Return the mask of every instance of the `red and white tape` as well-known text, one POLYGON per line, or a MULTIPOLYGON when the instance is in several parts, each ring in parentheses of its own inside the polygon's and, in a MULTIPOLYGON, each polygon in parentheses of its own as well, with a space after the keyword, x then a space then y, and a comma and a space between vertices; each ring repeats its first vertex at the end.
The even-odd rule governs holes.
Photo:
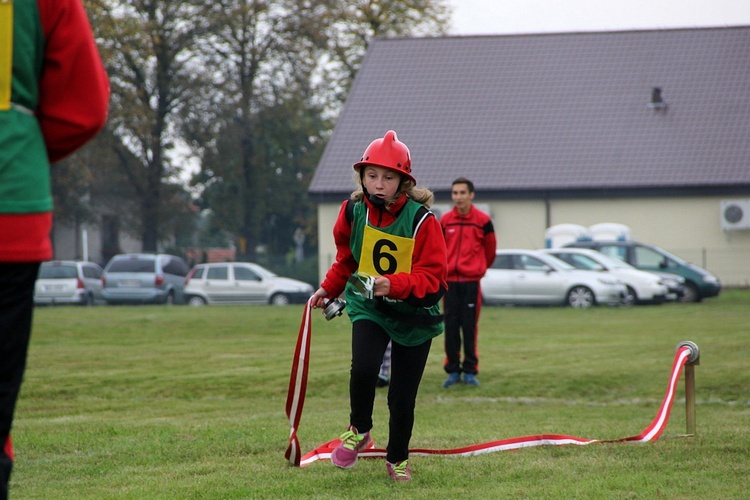
POLYGON ((300 446, 297 431, 301 419, 304 403, 308 376, 311 333, 311 298, 306 304, 302 318, 297 341, 291 373, 286 404, 286 413, 291 425, 288 450, 286 450, 285 457, 295 466, 301 466, 300 446))
MULTIPOLYGON (((664 430, 668 422, 680 375, 684 366, 693 353, 689 346, 680 345, 676 353, 666 393, 654 420, 639 435, 613 440, 589 439, 566 435, 548 434, 535 435, 505 439, 451 449, 410 449, 410 455, 418 455, 467 456, 539 446, 582 445, 606 442, 647 442, 657 440, 664 430)), ((292 368, 286 405, 286 413, 291 425, 289 444, 285 456, 293 465, 301 467, 308 465, 318 460, 327 460, 340 441, 336 439, 323 443, 302 457, 297 433, 302 413, 307 383, 311 334, 311 306, 308 300, 301 323, 292 368)), ((358 456, 362 458, 378 458, 385 457, 386 451, 371 444, 369 448, 360 452, 358 456)))

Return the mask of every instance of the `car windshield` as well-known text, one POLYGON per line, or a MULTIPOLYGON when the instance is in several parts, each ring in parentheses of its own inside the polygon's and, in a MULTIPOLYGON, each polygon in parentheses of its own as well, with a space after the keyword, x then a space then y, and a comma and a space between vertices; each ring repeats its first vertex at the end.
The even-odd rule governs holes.
POLYGON ((561 259, 552 255, 547 255, 551 261, 553 265, 559 269, 564 270, 576 270, 577 268, 568 263, 561 259))
POLYGON ((112 262, 108 270, 109 273, 123 272, 124 273, 155 273, 155 260, 151 259, 119 259, 113 262, 112 262))
POLYGON ((43 265, 40 269, 38 276, 39 279, 72 279, 77 278, 77 271, 75 266, 69 265, 43 265))
POLYGON ((592 258, 585 255, 573 253, 559 253, 553 255, 579 269, 590 270, 602 270, 603 266, 592 258))
POLYGON ((627 269, 636 269, 635 267, 619 259, 610 256, 605 254, 601 254, 601 256, 597 256, 598 259, 612 268, 627 269))
POLYGON ((277 275, 271 271, 259 265, 255 264, 251 264, 251 266, 250 266, 253 270, 264 278, 276 277, 277 275))
POLYGON ((672 260, 681 265, 687 264, 688 262, 681 258, 667 251, 662 248, 658 248, 658 251, 655 246, 655 248, 644 247, 642 248, 647 248, 652 251, 662 255, 672 260))

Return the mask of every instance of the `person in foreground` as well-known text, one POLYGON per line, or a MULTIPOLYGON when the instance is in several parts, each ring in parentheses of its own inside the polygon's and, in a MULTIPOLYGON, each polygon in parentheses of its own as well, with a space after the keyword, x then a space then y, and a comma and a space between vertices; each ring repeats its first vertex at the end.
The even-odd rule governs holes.
POLYGON ((463 177, 453 180, 451 191, 454 208, 442 216, 441 221, 448 252, 448 291, 445 297, 445 335, 444 339, 446 358, 443 366, 449 377, 443 382, 443 387, 449 387, 461 382, 461 373, 465 374, 463 381, 467 386, 478 386, 479 382, 476 377, 479 368, 478 343, 478 325, 482 299, 480 281, 494 261, 496 254, 496 237, 492 221, 489 216, 475 207, 472 202, 475 195, 474 183, 463 177), (460 359, 462 343, 461 331, 463 334, 464 359, 462 364, 460 359))
POLYGON ((8 499, 8 485, 12 470, 14 454, 10 434, 16 405, 25 369, 32 322, 34 285, 40 263, 53 257, 50 233, 52 225, 52 198, 50 184, 50 165, 72 153, 95 135, 105 125, 108 108, 109 84, 81 0, 0 0, 0 500, 8 499))
POLYGON ((433 338, 443 332, 440 299, 446 293, 446 251, 441 228, 438 221, 428 208, 433 199, 432 191, 418 187, 411 171, 410 151, 393 131, 388 131, 383 138, 374 140, 367 148, 360 162, 353 164, 358 187, 342 205, 333 230, 337 253, 335 261, 311 299, 312 308, 323 308, 329 300, 345 294, 347 312, 352 324, 352 355, 349 387, 350 401, 349 425, 340 438, 342 443, 332 452, 331 460, 335 466, 346 469, 353 467, 357 461, 358 452, 372 446, 373 409, 379 370, 388 344, 392 341, 391 376, 387 397, 390 414, 386 466, 390 478, 396 481, 410 481, 409 445, 413 430, 415 402, 433 338))

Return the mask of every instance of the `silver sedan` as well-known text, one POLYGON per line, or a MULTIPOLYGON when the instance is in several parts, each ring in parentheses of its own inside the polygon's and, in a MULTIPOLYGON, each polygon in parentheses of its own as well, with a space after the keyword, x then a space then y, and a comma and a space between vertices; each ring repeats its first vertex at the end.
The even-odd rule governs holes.
POLYGON ((627 294, 627 287, 617 278, 593 271, 579 270, 557 258, 542 251, 520 250, 497 250, 495 261, 480 282, 484 304, 550 305, 568 305, 575 308, 588 308, 594 305, 621 305, 627 294))

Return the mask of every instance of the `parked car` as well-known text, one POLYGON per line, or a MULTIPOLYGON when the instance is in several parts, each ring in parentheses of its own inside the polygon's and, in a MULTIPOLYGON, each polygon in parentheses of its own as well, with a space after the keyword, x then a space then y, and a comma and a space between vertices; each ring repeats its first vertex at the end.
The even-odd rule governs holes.
POLYGON ((666 272, 682 276, 685 280, 685 287, 682 296, 678 299, 682 302, 699 302, 706 298, 718 296, 721 292, 722 286, 718 277, 707 270, 686 261, 657 246, 630 241, 578 241, 564 246, 568 247, 590 248, 628 263, 641 270, 656 272, 666 272))
POLYGON ((657 275, 668 288, 667 299, 669 301, 681 301, 686 292, 686 282, 684 277, 675 274, 663 272, 644 271, 657 275))
POLYGON ((176 256, 165 254, 132 253, 128 254, 119 254, 112 257, 104 269, 102 281, 103 285, 102 295, 109 304, 143 304, 147 303, 164 304, 173 304, 182 303, 184 298, 183 292, 185 277, 190 269, 183 259, 176 256))
POLYGON ((66 304, 94 305, 97 300, 102 301, 102 268, 95 263, 84 261, 66 261, 55 261, 43 262, 40 267, 34 289, 34 304, 39 305, 66 304))
POLYGON ((587 308, 593 305, 620 305, 627 292, 626 286, 616 278, 599 272, 580 270, 561 260, 545 252, 536 250, 498 250, 492 267, 488 269, 481 281, 481 285, 484 303, 489 304, 566 305, 577 308, 587 308))
POLYGON ((621 260, 613 258, 591 249, 575 248, 557 248, 542 250, 552 255, 579 269, 605 272, 621 280, 627 286, 627 295, 624 299, 625 303, 640 304, 661 304, 666 301, 669 289, 663 278, 655 274, 637 269, 621 260))
POLYGON ((279 276, 258 264, 246 262, 201 263, 193 267, 185 281, 185 296, 189 305, 240 304, 261 304, 284 305, 294 303, 305 303, 315 291, 309 283, 293 279, 279 276))

